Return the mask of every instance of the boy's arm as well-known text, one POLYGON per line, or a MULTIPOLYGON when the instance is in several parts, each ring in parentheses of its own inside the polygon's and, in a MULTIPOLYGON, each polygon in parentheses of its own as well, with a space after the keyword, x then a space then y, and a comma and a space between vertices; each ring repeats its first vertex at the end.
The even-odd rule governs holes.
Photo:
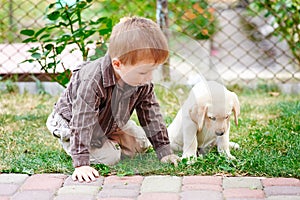
MULTIPOLYGON (((71 154, 73 162, 73 167, 86 166, 90 166, 90 160, 89 151, 92 135, 95 128, 101 129, 98 120, 98 113, 99 103, 100 99, 97 94, 97 87, 94 80, 90 80, 84 79, 77 83, 77 87, 72 91, 72 100, 73 98, 72 107, 72 117, 70 122, 71 136, 70 140, 71 144, 71 154)), ((102 133, 104 138, 104 132, 100 130, 96 132, 100 134, 102 133)))
POLYGON ((166 126, 165 126, 163 118, 160 111, 160 107, 156 99, 153 89, 153 83, 147 85, 145 89, 145 95, 141 97, 136 107, 136 111, 141 125, 144 129, 146 133, 148 138, 153 146, 160 161, 165 157, 173 154, 171 149, 166 126))

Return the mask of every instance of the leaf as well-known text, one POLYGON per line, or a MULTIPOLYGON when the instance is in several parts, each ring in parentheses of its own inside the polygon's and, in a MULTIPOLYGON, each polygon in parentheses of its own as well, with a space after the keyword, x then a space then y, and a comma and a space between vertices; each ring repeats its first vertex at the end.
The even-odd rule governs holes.
POLYGON ((47 18, 52 21, 53 21, 57 20, 60 16, 60 12, 59 11, 55 11, 47 15, 47 18))
POLYGON ((34 30, 30 29, 23 29, 25 30, 21 30, 20 33, 20 34, 28 36, 33 36, 35 32, 34 30))
POLYGON ((28 52, 33 53, 34 53, 39 50, 39 47, 32 47, 32 48, 28 50, 28 52))
POLYGON ((46 58, 48 56, 51 51, 49 50, 47 50, 43 52, 43 57, 46 58))
POLYGON ((56 52, 57 54, 61 54, 62 52, 65 48, 65 46, 60 46, 56 47, 56 52))
POLYGON ((49 39, 50 35, 50 34, 47 33, 47 34, 42 35, 40 38, 40 40, 45 42, 45 39, 49 39))
POLYGON ((47 27, 43 27, 45 28, 42 28, 35 33, 35 37, 37 37, 47 29, 47 27))
POLYGON ((56 66, 56 63, 54 62, 49 63, 47 65, 47 69, 51 69, 56 66))
POLYGON ((86 31, 84 35, 84 39, 88 38, 89 37, 95 33, 97 31, 91 30, 87 30, 89 31, 86 31))
POLYGON ((40 59, 41 58, 41 54, 39 53, 34 53, 30 56, 36 59, 40 59))
POLYGON ((57 80, 61 85, 66 86, 66 85, 69 81, 70 80, 71 72, 68 68, 67 70, 66 70, 63 72, 58 74, 57 79, 57 80))
POLYGON ((34 59, 28 59, 21 62, 22 63, 28 62, 31 63, 35 61, 34 59))
POLYGON ((38 40, 35 38, 28 38, 24 40, 21 42, 23 43, 36 42, 38 40))
POLYGON ((57 39, 57 43, 65 42, 63 43, 65 43, 69 41, 69 39, 70 41, 72 37, 70 36, 72 35, 65 33, 67 34, 60 35, 62 36, 57 39))
POLYGON ((49 50, 49 51, 53 48, 53 44, 47 44, 45 47, 45 49, 49 50))
POLYGON ((53 3, 49 5, 48 8, 50 8, 50 9, 54 7, 56 4, 57 3, 53 3))
POLYGON ((109 28, 105 28, 107 29, 103 29, 99 30, 99 34, 101 35, 105 35, 110 33, 111 31, 111 29, 109 28))
POLYGON ((92 25, 100 24, 101 23, 107 19, 107 17, 101 17, 99 18, 95 21, 91 20, 90 23, 92 25))
POLYGON ((69 24, 63 23, 64 22, 59 22, 59 25, 57 26, 61 26, 68 27, 69 24))
POLYGON ((76 3, 76 8, 80 9, 84 8, 87 4, 87 3, 83 1, 79 1, 81 2, 76 3))

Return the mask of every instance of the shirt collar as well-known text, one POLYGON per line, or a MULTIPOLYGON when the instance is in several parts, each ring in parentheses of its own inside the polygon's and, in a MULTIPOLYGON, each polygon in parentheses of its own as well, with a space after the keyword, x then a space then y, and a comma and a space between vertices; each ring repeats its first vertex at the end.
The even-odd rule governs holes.
POLYGON ((115 85, 116 85, 116 79, 111 62, 111 59, 108 53, 103 57, 103 60, 101 70, 102 75, 103 79, 103 86, 105 87, 109 87, 115 85))
POLYGON ((127 85, 129 84, 123 83, 125 85, 121 86, 117 84, 117 80, 115 75, 109 54, 107 53, 103 58, 102 66, 101 71, 103 79, 103 86, 105 87, 109 87, 115 85, 117 85, 119 90, 120 90, 129 94, 135 92, 138 88, 138 87, 127 85))

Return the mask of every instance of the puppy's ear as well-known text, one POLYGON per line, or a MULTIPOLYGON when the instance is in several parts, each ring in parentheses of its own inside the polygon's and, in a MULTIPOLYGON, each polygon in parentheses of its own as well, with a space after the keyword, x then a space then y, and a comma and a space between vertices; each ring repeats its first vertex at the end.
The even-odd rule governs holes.
POLYGON ((232 109, 234 113, 235 124, 238 125, 238 118, 240 114, 240 104, 237 96, 233 91, 232 93, 233 109, 232 109))
POLYGON ((202 106, 194 105, 189 111, 190 117, 193 122, 197 124, 197 127, 198 131, 201 131, 203 127, 204 123, 205 117, 207 113, 208 106, 202 106))

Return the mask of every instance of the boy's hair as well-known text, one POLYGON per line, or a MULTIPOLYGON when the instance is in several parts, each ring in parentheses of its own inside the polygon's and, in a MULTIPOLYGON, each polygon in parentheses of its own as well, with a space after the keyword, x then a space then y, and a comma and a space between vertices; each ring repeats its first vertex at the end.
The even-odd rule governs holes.
POLYGON ((169 55, 168 47, 168 43, 166 38, 161 30, 158 25, 154 22, 152 20, 140 17, 132 17, 130 18, 122 18, 119 23, 114 26, 112 32, 109 43, 109 49, 108 51, 111 59, 116 58, 120 60, 124 65, 134 65, 141 61, 146 60, 153 61, 155 65, 164 63, 169 55))

